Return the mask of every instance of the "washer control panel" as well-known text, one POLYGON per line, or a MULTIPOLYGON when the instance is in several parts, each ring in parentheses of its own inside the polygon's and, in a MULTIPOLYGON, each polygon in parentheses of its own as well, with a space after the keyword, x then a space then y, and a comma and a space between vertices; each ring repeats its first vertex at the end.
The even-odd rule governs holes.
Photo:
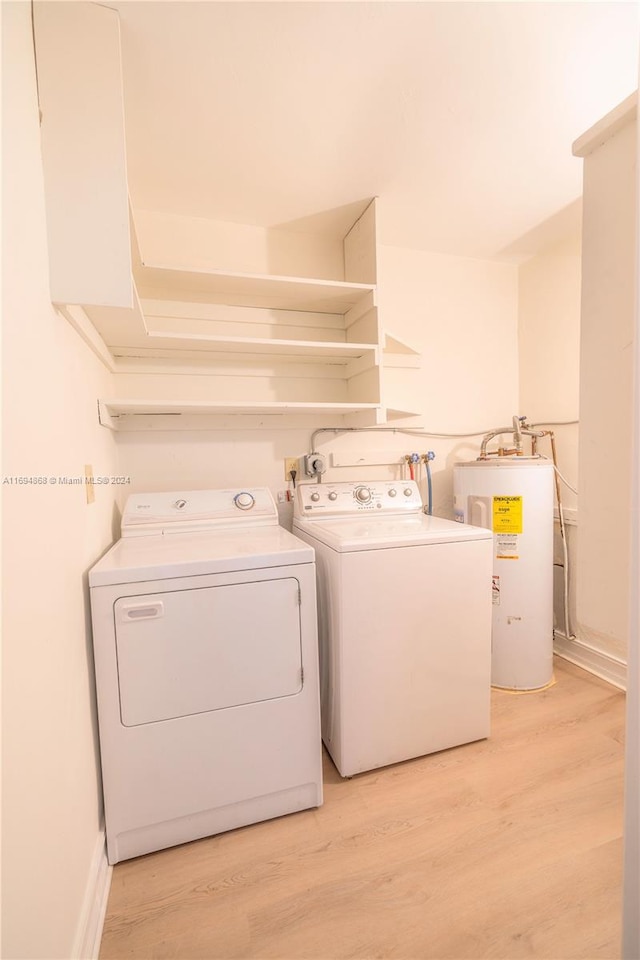
POLYGON ((297 486, 294 511, 296 516, 317 519, 324 517, 348 516, 364 512, 377 515, 421 512, 423 507, 421 496, 416 482, 411 480, 397 481, 303 483, 297 486))

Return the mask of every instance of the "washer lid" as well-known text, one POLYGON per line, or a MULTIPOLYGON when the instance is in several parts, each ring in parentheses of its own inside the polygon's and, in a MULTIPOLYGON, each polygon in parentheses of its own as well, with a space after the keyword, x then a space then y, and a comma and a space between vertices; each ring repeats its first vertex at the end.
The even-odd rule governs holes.
POLYGON ((423 514, 418 515, 389 517, 363 517, 317 522, 295 518, 293 529, 330 547, 338 552, 348 552, 477 540, 491 540, 494 534, 487 529, 423 514))
POLYGON ((89 571, 89 583, 91 587, 114 584, 120 584, 277 567, 314 561, 314 549, 278 525, 243 527, 239 530, 228 529, 217 532, 121 538, 89 571))
POLYGON ((343 520, 326 520, 322 523, 315 523, 310 520, 294 519, 293 530, 315 539, 340 553, 348 553, 355 550, 384 550, 393 547, 410 547, 438 543, 458 543, 470 540, 490 540, 494 537, 490 530, 465 523, 420 514, 406 517, 372 517, 343 520))

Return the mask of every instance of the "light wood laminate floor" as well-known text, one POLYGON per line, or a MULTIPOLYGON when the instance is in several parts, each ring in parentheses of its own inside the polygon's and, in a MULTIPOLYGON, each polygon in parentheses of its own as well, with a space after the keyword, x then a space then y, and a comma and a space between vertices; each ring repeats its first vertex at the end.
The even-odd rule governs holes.
POLYGON ((472 958, 548 958, 552 960, 619 958, 621 896, 624 694, 563 660, 555 660, 556 685, 543 692, 519 696, 494 690, 491 739, 342 780, 326 756, 324 806, 118 864, 114 869, 100 958, 275 958, 279 960, 373 958, 436 960, 472 958))

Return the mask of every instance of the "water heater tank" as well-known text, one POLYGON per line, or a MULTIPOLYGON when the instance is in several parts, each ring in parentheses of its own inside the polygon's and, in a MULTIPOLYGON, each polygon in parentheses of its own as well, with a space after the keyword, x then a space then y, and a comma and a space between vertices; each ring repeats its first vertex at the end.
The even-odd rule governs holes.
POLYGON ((553 464, 543 459, 506 457, 461 463, 454 465, 454 491, 455 517, 459 521, 491 529, 493 533, 493 616, 492 639, 492 685, 508 689, 534 690, 544 686, 553 678, 553 534, 554 487, 553 464))

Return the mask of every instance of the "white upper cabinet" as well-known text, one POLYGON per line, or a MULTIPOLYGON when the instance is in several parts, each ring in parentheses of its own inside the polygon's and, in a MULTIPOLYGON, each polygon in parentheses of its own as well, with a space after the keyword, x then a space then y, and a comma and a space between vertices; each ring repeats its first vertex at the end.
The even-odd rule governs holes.
POLYGON ((114 10, 92 3, 55 3, 43 1, 34 3, 34 30, 41 123, 41 136, 50 268, 51 300, 61 304, 92 304, 132 307, 134 295, 131 273, 128 196, 118 14, 114 10))

